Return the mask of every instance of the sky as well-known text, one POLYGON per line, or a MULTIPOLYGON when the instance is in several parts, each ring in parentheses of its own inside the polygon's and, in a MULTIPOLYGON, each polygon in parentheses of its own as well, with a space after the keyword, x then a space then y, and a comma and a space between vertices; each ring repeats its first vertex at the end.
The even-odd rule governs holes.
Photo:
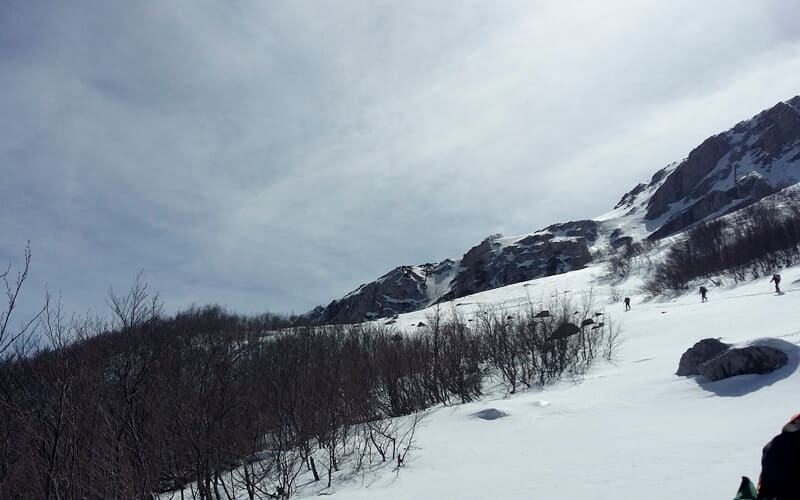
POLYGON ((523 234, 557 222, 597 216, 611 209, 623 194, 670 162, 684 158, 701 140, 800 92, 800 0, 752 2, 694 1, 387 1, 288 2, 187 0, 122 2, 94 1, 2 0, 0 10, 0 260, 19 270, 26 241, 32 242, 32 269, 24 300, 27 308, 39 302, 45 286, 73 312, 105 312, 108 290, 124 291, 140 271, 170 312, 196 304, 217 303, 237 312, 303 312, 338 297, 396 267, 457 258, 489 234, 523 234))

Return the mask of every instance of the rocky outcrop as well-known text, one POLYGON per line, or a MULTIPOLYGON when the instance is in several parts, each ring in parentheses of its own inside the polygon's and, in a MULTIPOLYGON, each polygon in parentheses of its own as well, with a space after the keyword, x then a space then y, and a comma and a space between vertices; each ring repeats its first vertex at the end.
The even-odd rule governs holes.
POLYGON ((335 300, 325 307, 319 307, 308 314, 313 323, 350 323, 391 316, 424 308, 432 304, 519 282, 582 268, 593 259, 588 247, 598 238, 598 225, 596 221, 585 220, 553 225, 539 232, 516 239, 504 238, 500 235, 491 236, 468 251, 460 261, 447 260, 435 265, 401 266, 372 282, 363 284, 339 300, 335 300))
POLYGON ((427 264, 420 266, 401 266, 372 282, 362 285, 339 300, 335 300, 325 307, 319 307, 309 313, 312 322, 322 324, 352 323, 409 312, 428 306, 438 297, 430 290, 445 281, 445 287, 454 273, 456 262, 448 259, 437 264, 427 264))
POLYGON ((800 95, 786 102, 782 102, 725 132, 709 138, 691 152, 687 158, 677 166, 650 198, 647 204, 646 220, 658 221, 659 228, 650 235, 650 239, 657 239, 685 229, 707 218, 723 215, 744 207, 800 179, 795 165, 800 159, 800 95))
POLYGON ((648 183, 640 183, 630 191, 624 194, 618 203, 615 205, 614 210, 622 209, 626 210, 626 215, 630 215, 636 212, 641 212, 643 203, 648 202, 655 192, 664 182, 669 175, 678 165, 678 163, 672 163, 659 170, 653 175, 648 183))
POLYGON ((644 183, 640 183, 630 191, 623 196, 614 208, 631 207, 636 199, 640 194, 644 192, 648 185, 644 183))
POLYGON ((714 338, 707 338, 699 341, 682 355, 676 375, 682 376, 699 375, 700 373, 699 369, 700 365, 710 360, 728 349, 732 346, 714 338))
POLYGON ((692 190, 715 168, 722 157, 730 151, 730 144, 724 134, 708 138, 699 146, 690 152, 689 156, 673 171, 662 185, 649 200, 646 219, 655 219, 667 212, 672 204, 687 198, 692 190))
POLYGON ((650 235, 649 239, 658 239, 675 233, 709 217, 715 215, 720 216, 745 207, 775 192, 776 188, 772 186, 761 177, 754 176, 743 180, 736 186, 724 191, 714 190, 701 197, 694 203, 671 218, 650 235))
POLYGON ((613 249, 617 249, 625 247, 629 247, 633 242, 633 237, 625 234, 621 229, 617 228, 610 234, 609 239, 609 243, 613 249))
POLYGON ((785 365, 788 360, 787 354, 780 350, 766 346, 755 345, 739 348, 732 348, 704 363, 699 366, 700 375, 711 381, 715 381, 739 375, 752 374, 764 374, 769 373, 785 365))
POLYGON ((757 116, 749 138, 752 140, 752 148, 761 151, 760 159, 764 164, 779 157, 786 147, 793 144, 800 139, 800 102, 797 97, 785 103, 781 102, 757 116), (754 140, 752 136, 757 135, 754 140))
POLYGON ((711 381, 715 381, 734 376, 748 374, 764 374, 769 373, 785 365, 788 361, 788 355, 783 351, 776 348, 764 345, 750 345, 743 347, 734 347, 711 337, 700 341, 685 352, 681 358, 677 374, 681 376, 700 375, 711 381))
POLYGON ((453 281, 449 291, 438 300, 444 301, 511 284, 582 268, 593 259, 588 246, 597 239, 598 223, 590 220, 579 221, 553 225, 543 230, 512 242, 508 242, 498 236, 488 238, 468 251, 461 259, 460 270, 453 281))
MULTIPOLYGON (((577 325, 572 323, 566 322, 558 326, 552 334, 549 340, 562 340, 578 334, 581 332, 581 328, 577 325)), ((581 326, 586 326, 591 323, 587 323, 581 326)))
POLYGON ((495 420, 509 416, 509 414, 501 410, 494 408, 488 408, 471 414, 472 417, 483 420, 491 421, 495 420))

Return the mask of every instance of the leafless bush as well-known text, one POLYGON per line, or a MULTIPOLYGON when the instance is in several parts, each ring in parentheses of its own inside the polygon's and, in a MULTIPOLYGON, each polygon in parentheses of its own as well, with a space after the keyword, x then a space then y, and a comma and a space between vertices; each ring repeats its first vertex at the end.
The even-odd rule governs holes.
POLYGON ((605 325, 607 329, 604 338, 603 352, 602 354, 604 359, 608 361, 613 361, 616 359, 621 348, 622 341, 621 332, 618 325, 614 324, 610 318, 605 319, 605 325))
POLYGON ((657 264, 650 279, 646 280, 642 290, 650 295, 657 295, 670 290, 682 290, 687 288, 692 281, 700 278, 709 279, 718 276, 726 276, 737 282, 772 274, 777 269, 800 262, 800 202, 795 195, 786 195, 780 200, 783 206, 765 201, 742 210, 733 222, 719 219, 698 225, 688 231, 685 236, 669 248, 663 261, 657 264))
POLYGON ((595 307, 593 291, 589 291, 580 298, 580 305, 576 308, 572 301, 556 296, 547 304, 536 304, 531 301, 516 314, 510 315, 488 308, 479 311, 476 324, 476 328, 483 344, 484 362, 488 369, 498 376, 509 393, 517 392, 521 388, 544 385, 559 379, 565 374, 579 378, 603 350, 610 334, 603 312, 595 307))
POLYGON ((414 334, 403 334, 386 326, 294 327, 266 334, 264 322, 231 314, 216 306, 194 308, 166 318, 157 299, 139 276, 125 294, 109 293, 111 323, 85 318, 66 318, 57 301, 43 309, 41 327, 50 345, 0 361, 0 491, 2 498, 153 498, 161 494, 202 499, 287 498, 296 493, 300 479, 320 491, 330 488, 338 475, 372 471, 383 466, 402 467, 412 453, 422 412, 433 405, 467 402, 482 396, 486 373, 498 373, 510 392, 582 373, 603 348, 604 328, 587 322, 595 313, 590 294, 577 307, 562 299, 511 314, 488 310, 472 323, 453 311, 448 316, 436 310, 414 334))
POLYGON ((629 241, 618 248, 612 249, 607 257, 604 266, 605 277, 618 281, 628 277, 632 270, 646 267, 650 264, 646 254, 654 247, 655 243, 647 240, 639 242, 635 242, 629 241))

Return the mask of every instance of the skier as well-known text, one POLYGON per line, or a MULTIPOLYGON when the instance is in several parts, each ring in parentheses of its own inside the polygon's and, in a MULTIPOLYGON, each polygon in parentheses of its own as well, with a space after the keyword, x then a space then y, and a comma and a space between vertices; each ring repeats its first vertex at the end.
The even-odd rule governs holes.
POLYGON ((706 302, 707 300, 707 293, 708 291, 706 287, 704 286, 700 286, 699 290, 701 297, 701 302, 706 302))
POLYGON ((781 282, 781 278, 780 274, 773 274, 771 281, 769 282, 774 282, 775 286, 775 293, 781 293, 779 286, 780 280, 781 282))
POLYGON ((758 500, 793 500, 800 499, 800 458, 800 414, 797 414, 784 426, 781 433, 773 438, 763 449, 762 460, 762 469, 758 489, 758 500))
POLYGON ((625 311, 627 311, 631 309, 630 303, 630 299, 629 297, 625 297, 624 299, 625 311))

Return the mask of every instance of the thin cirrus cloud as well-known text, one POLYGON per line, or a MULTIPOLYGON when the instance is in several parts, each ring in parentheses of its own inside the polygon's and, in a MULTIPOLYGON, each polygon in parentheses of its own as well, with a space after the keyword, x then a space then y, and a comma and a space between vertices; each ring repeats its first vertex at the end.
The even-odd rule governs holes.
POLYGON ((396 266, 457 257, 489 233, 524 233, 561 220, 591 217, 609 210, 623 192, 685 154, 702 139, 800 91, 800 34, 790 23, 800 12, 797 2, 578 2, 295 2, 280 4, 253 1, 33 2, 9 0, 0 5, 0 141, 0 235, 0 259, 18 263, 26 239, 34 249, 32 294, 46 282, 75 310, 102 310, 107 288, 123 289, 140 269, 172 309, 215 301, 238 311, 303 311, 334 298, 396 266))

